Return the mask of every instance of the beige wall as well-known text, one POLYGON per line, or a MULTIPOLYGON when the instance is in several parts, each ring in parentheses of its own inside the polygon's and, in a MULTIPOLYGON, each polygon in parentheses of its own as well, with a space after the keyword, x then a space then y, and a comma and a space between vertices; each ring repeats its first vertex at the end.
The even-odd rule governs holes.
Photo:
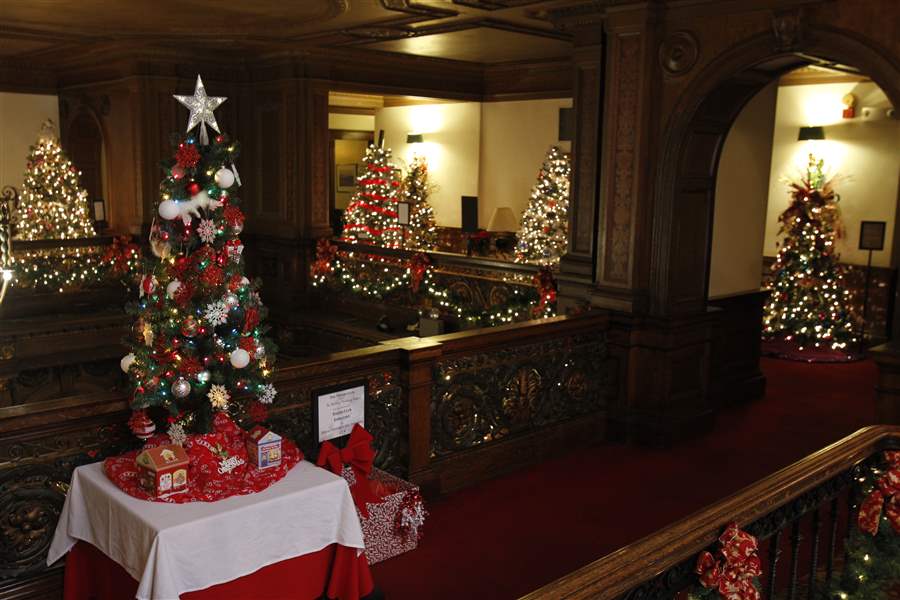
POLYGON ((373 115, 361 115, 337 113, 330 113, 328 119, 329 129, 365 131, 373 131, 374 127, 375 119, 373 115))
POLYGON ((572 107, 572 98, 484 103, 482 109, 481 156, 479 191, 479 223, 486 227, 496 207, 511 207, 519 222, 527 206, 532 188, 536 181, 538 172, 550 147, 557 144, 565 152, 570 152, 572 142, 558 142, 559 109, 572 107))
POLYGON ((783 176, 797 176, 807 161, 808 152, 813 151, 826 160, 826 166, 839 177, 834 186, 839 196, 846 236, 836 244, 843 263, 866 264, 867 252, 857 250, 861 220, 887 221, 887 232, 884 251, 873 253, 873 265, 889 266, 898 194, 898 173, 900 169, 900 121, 885 118, 884 111, 889 105, 888 99, 875 84, 866 82, 787 86, 780 87, 778 92, 764 252, 771 257, 777 254, 778 215, 788 206, 789 196, 783 176), (805 125, 821 125, 825 127, 826 140, 822 142, 796 142, 798 128, 805 125), (842 119, 841 98, 850 91, 858 98, 857 119, 842 119), (875 108, 873 120, 860 116, 863 107, 875 108))
MULTIPOLYGON (((363 159, 369 142, 362 140, 343 140, 339 139, 335 140, 334 165, 357 164, 357 173, 358 175, 365 169, 363 159)), ((332 183, 335 188, 335 208, 342 209, 346 208, 353 194, 352 192, 338 192, 337 187, 336 176, 337 170, 335 169, 335 179, 332 183)))
POLYGON ((753 98, 739 114, 726 139, 719 162, 714 211, 712 247, 708 293, 710 297, 732 294, 759 289, 762 260, 761 249, 764 237, 772 142, 772 133, 775 117, 777 84, 773 82, 753 98))
POLYGON ((59 126, 58 100, 56 96, 12 93, 0 93, 0 187, 11 185, 21 188, 30 146, 35 143, 39 135, 42 123, 50 117, 59 126))
POLYGON ((385 130, 385 146, 391 149, 395 164, 405 170, 415 152, 427 158, 429 171, 429 180, 435 187, 429 200, 434 210, 436 223, 441 226, 460 227, 461 223, 461 195, 478 196, 480 145, 481 111, 479 103, 465 102, 392 107, 377 109, 375 116, 375 128, 376 142, 379 130, 385 130), (411 132, 424 134, 424 143, 413 146, 406 143, 406 135, 411 132))

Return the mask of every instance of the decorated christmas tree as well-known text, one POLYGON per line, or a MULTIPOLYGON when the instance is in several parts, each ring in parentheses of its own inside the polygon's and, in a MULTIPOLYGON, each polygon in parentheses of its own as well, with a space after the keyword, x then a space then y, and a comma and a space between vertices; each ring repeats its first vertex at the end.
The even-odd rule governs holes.
POLYGON ((798 181, 790 183, 791 203, 778 219, 781 224, 779 234, 785 235, 773 268, 772 292, 764 315, 764 337, 782 339, 797 345, 801 349, 812 347, 844 350, 854 340, 848 307, 849 299, 834 243, 841 233, 839 198, 824 173, 824 163, 810 155, 805 175, 798 181))
POLYGON ((428 201, 431 186, 428 181, 427 164, 425 157, 415 156, 403 181, 402 194, 402 200, 410 204, 409 224, 404 246, 409 249, 428 250, 433 250, 437 242, 437 234, 433 208, 428 201))
POLYGON ((66 156, 61 147, 52 120, 44 122, 38 142, 30 148, 23 187, 15 217, 16 237, 25 240, 68 239, 94 237, 95 233, 86 190, 80 186, 80 173, 66 156))
POLYGON ((539 173, 537 182, 532 190, 529 204, 522 218, 515 258, 517 262, 528 262, 543 265, 557 264, 567 245, 569 188, 570 188, 570 165, 567 156, 556 146, 550 148, 539 173))
POLYGON ((239 145, 221 133, 209 141, 205 125, 219 132, 212 110, 226 99, 207 96, 199 76, 194 96, 175 96, 191 111, 187 136, 179 142, 172 158, 164 162, 164 177, 160 186, 159 217, 151 228, 151 246, 157 258, 149 262, 140 284, 140 299, 131 309, 136 318, 130 343, 132 352, 122 359, 122 367, 128 374, 134 387, 132 429, 139 437, 148 438, 164 415, 168 414, 168 432, 173 441, 179 441, 187 431, 208 432, 214 413, 225 412, 239 421, 264 419, 265 407, 273 401, 276 391, 271 381, 276 346, 265 335, 267 328, 261 324, 267 313, 259 297, 257 282, 251 283, 244 275, 240 235, 245 220, 235 190, 241 185, 234 165, 239 145), (199 132, 191 132, 199 124, 199 132))
POLYGON ((397 217, 398 188, 400 184, 395 175, 395 168, 391 161, 391 150, 373 144, 368 147, 365 157, 365 172, 357 178, 357 190, 347 208, 344 217, 343 239, 353 242, 364 241, 371 244, 388 248, 400 247, 402 240, 402 230, 397 217))

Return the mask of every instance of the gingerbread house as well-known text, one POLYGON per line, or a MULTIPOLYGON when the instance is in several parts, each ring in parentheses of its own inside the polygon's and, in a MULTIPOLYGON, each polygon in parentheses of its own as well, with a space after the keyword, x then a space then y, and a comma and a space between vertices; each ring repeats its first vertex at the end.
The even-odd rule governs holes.
POLYGON ((165 445, 154 448, 147 449, 138 454, 135 460, 139 473, 141 485, 149 492, 158 497, 163 497, 186 491, 188 487, 188 469, 189 459, 184 449, 179 445, 165 445))

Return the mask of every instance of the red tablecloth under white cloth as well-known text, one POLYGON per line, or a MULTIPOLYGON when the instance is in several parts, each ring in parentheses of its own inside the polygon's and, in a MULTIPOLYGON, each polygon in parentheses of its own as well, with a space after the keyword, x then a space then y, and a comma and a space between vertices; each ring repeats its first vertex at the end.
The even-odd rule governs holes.
POLYGON ((364 545, 360 524, 348 486, 343 479, 306 461, 302 461, 281 480, 262 492, 245 496, 236 496, 212 503, 167 504, 143 501, 129 496, 120 490, 105 476, 99 463, 76 468, 48 556, 48 565, 56 562, 80 540, 88 542, 118 564, 139 583, 136 597, 140 600, 174 600, 184 593, 231 581, 278 562, 319 551, 333 544, 363 551, 364 545))

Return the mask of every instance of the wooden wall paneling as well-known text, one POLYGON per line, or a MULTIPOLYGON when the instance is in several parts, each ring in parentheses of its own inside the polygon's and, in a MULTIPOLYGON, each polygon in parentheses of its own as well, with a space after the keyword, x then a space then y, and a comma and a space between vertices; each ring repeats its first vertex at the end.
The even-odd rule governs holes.
POLYGON ((763 397, 766 381, 760 366, 763 306, 768 299, 768 291, 757 290, 709 300, 710 306, 720 311, 712 345, 710 371, 710 403, 716 408, 763 397))

